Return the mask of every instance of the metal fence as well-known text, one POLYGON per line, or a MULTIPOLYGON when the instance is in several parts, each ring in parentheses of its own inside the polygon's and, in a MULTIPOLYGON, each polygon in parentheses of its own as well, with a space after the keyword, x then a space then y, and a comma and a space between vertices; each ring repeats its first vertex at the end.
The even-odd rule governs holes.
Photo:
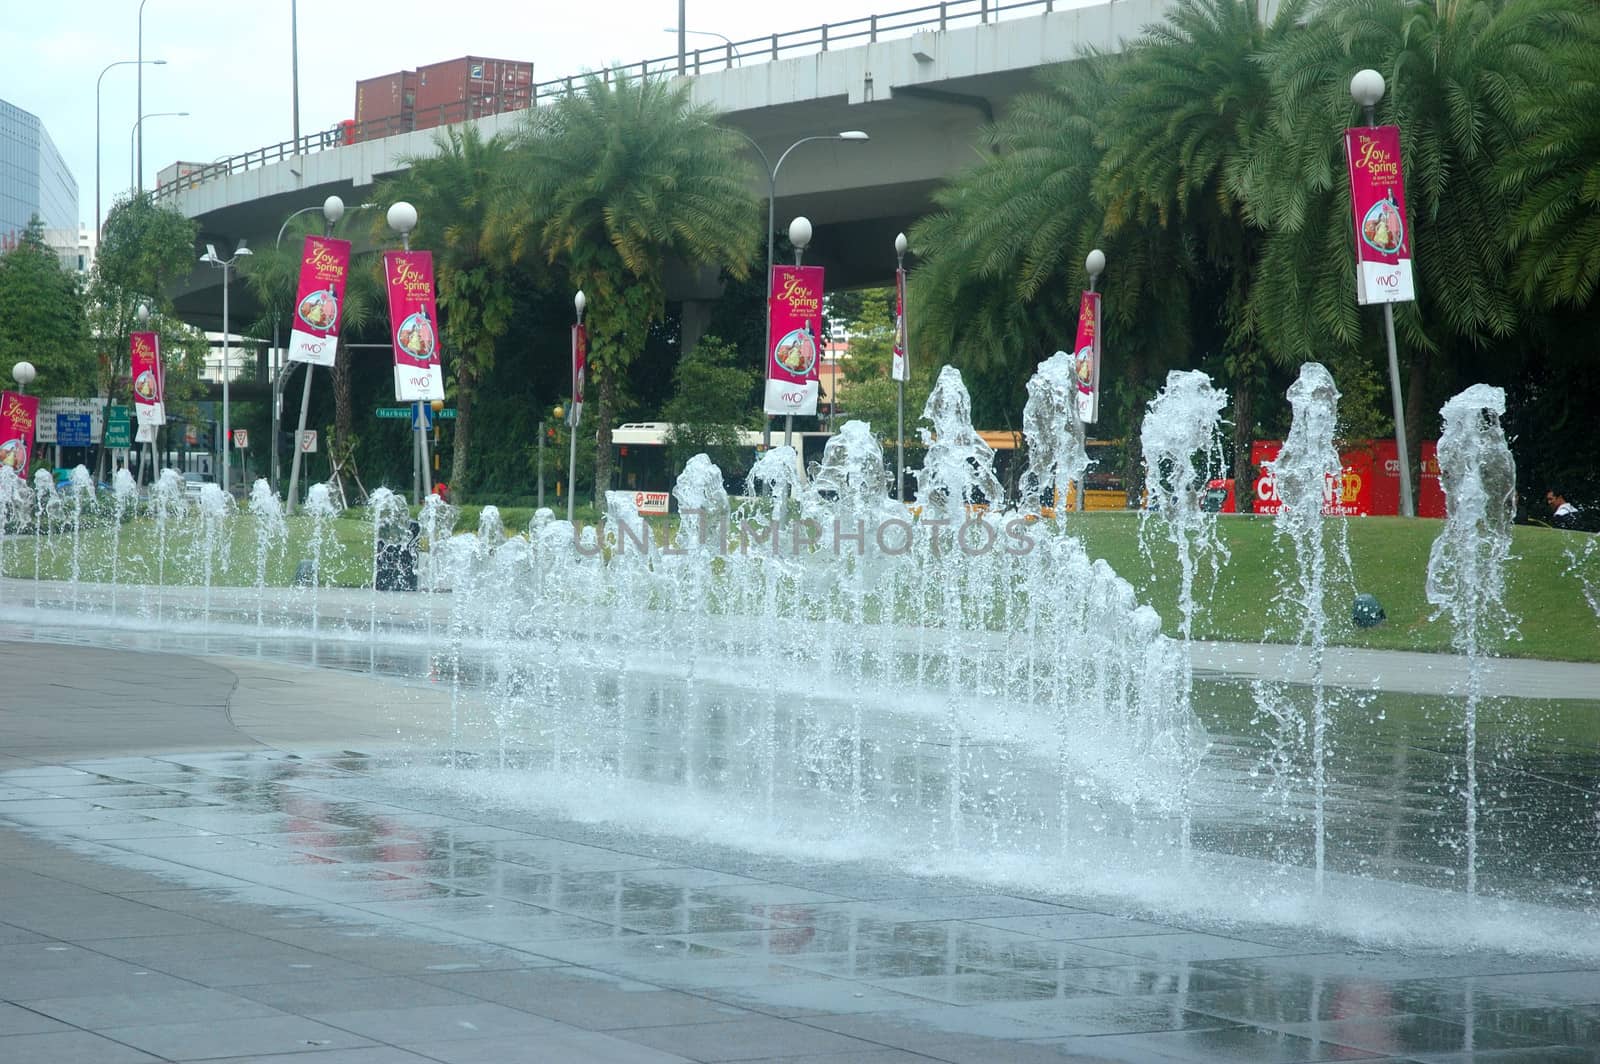
MULTIPOLYGON (((683 55, 683 72, 690 76, 736 68, 748 63, 772 61, 909 36, 920 31, 936 31, 980 25, 1023 14, 1035 15, 1054 11, 1057 0, 946 0, 898 11, 693 49, 683 55)), ((428 129, 544 104, 581 88, 586 75, 577 74, 540 82, 514 90, 361 123, 349 123, 219 159, 158 188, 152 195, 160 201, 208 181, 309 154, 420 129, 428 129)), ((680 55, 676 53, 623 66, 597 69, 592 73, 606 83, 643 77, 676 76, 679 72, 680 55)))

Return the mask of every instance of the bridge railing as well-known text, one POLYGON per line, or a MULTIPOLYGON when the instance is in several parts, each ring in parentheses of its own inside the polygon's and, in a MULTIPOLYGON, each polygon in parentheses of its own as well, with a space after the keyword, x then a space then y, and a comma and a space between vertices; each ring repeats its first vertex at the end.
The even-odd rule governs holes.
MULTIPOLYGON (((1054 11, 1057 0, 943 0, 910 8, 690 50, 683 57, 685 74, 690 76, 742 67, 745 63, 767 62, 907 36, 917 32, 977 26, 1024 14, 1033 15, 1054 11)), ((504 92, 359 123, 345 122, 335 127, 218 159, 161 186, 152 195, 159 201, 208 181, 306 155, 412 131, 429 129, 545 104, 580 88, 587 74, 577 74, 539 82, 504 92)), ((606 83, 650 76, 676 76, 680 56, 675 54, 591 72, 606 83)), ((1067 0, 1062 7, 1079 6, 1067 0)))

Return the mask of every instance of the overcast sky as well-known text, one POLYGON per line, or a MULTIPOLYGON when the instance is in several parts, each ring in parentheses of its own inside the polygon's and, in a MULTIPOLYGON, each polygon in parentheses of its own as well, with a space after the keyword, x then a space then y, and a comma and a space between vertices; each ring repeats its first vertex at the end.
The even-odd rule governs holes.
MULTIPOLYGON (((299 0, 300 115, 302 135, 353 117, 355 81, 468 54, 533 62, 536 81, 608 65, 676 54, 676 37, 661 31, 677 24, 676 0, 605 0, 568 4, 521 0, 299 0)), ((144 67, 144 113, 188 111, 189 117, 145 118, 144 183, 150 188, 159 169, 174 161, 206 162, 292 137, 290 0, 145 0, 144 55, 168 64, 144 67)), ((40 117, 78 182, 80 221, 90 223, 95 209, 96 80, 107 63, 136 57, 138 0, 5 0, 4 31, 8 59, 0 80, 0 97, 40 117)), ((687 0, 689 28, 715 31, 737 40, 917 6, 896 0, 811 0, 803 5, 756 4, 743 0, 687 0)), ((130 137, 136 118, 136 65, 107 71, 100 96, 102 212, 130 185, 130 137)), ((716 47, 716 38, 690 36, 689 46, 716 47)))

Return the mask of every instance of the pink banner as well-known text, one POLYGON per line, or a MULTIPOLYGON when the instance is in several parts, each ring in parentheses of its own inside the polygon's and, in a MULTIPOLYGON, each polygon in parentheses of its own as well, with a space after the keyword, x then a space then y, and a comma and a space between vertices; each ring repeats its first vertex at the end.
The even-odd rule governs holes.
POLYGON ((323 366, 334 365, 347 280, 351 246, 348 241, 309 235, 305 238, 300 270, 288 359, 323 366))
POLYGON ((586 327, 580 323, 572 326, 572 392, 568 424, 575 428, 580 424, 586 377, 587 351, 587 336, 586 327))
POLYGON ((141 426, 156 426, 164 424, 164 377, 159 345, 159 335, 154 332, 135 332, 130 335, 130 374, 137 424, 141 426))
POLYGON ((1099 389, 1101 370, 1101 298, 1098 292, 1086 291, 1081 294, 1080 310, 1074 347, 1074 368, 1077 387, 1077 406, 1079 420, 1085 423, 1094 423, 1098 421, 1099 389))
POLYGON ((1399 131, 1397 126, 1347 128, 1345 135, 1348 174, 1351 188, 1356 256, 1358 301, 1364 304, 1415 300, 1411 265, 1412 252, 1406 216, 1399 131))
POLYGON ((0 393, 0 466, 11 467, 19 477, 27 479, 38 416, 38 398, 8 391, 0 393))
POLYGON ((764 409, 767 414, 816 415, 819 388, 824 271, 822 267, 778 266, 772 272, 769 305, 769 328, 770 348, 764 409))
POLYGON ((909 368, 907 350, 907 335, 905 311, 905 292, 906 276, 902 267, 896 270, 896 301, 895 330, 892 354, 891 379, 898 381, 909 381, 909 368))
POLYGON ((399 401, 425 401, 444 398, 431 252, 389 251, 383 255, 394 352, 395 398, 399 401))

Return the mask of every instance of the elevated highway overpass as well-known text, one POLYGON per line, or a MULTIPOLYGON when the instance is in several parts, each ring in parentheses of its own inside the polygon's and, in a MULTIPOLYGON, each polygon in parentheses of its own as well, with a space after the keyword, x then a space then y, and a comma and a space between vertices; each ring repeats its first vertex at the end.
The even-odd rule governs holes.
MULTIPOLYGON (((959 0, 690 52, 688 71, 693 99, 716 110, 775 162, 786 147, 803 137, 859 128, 871 135, 869 144, 817 141, 797 150, 784 162, 778 182, 777 217, 780 233, 797 213, 810 217, 816 231, 806 261, 828 266, 830 289, 889 282, 893 275, 893 236, 932 208, 931 195, 939 183, 975 160, 979 130, 1033 84, 1040 68, 1075 59, 1087 48, 1113 50, 1163 14, 1169 0, 959 0)), ((256 247, 271 244, 288 215, 338 193, 349 205, 369 200, 376 182, 403 169, 405 158, 430 154, 438 130, 419 130, 343 144, 331 136, 305 137, 219 161, 158 193, 200 224, 201 238, 227 248, 243 237, 256 247)), ((220 273, 200 264, 174 293, 180 314, 194 325, 220 330, 220 273)), ((683 271, 668 280, 669 298, 685 301, 687 330, 696 305, 718 295, 715 278, 683 271)), ((624 67, 608 76, 676 74, 677 55, 624 67)), ((472 120, 487 134, 512 130, 524 117, 514 111, 472 120)), ((241 284, 232 292, 235 323, 257 317, 250 293, 241 284)), ((572 78, 534 85, 530 101, 541 106, 568 89, 572 78)), ((768 181, 763 173, 753 191, 765 200, 768 181)))

